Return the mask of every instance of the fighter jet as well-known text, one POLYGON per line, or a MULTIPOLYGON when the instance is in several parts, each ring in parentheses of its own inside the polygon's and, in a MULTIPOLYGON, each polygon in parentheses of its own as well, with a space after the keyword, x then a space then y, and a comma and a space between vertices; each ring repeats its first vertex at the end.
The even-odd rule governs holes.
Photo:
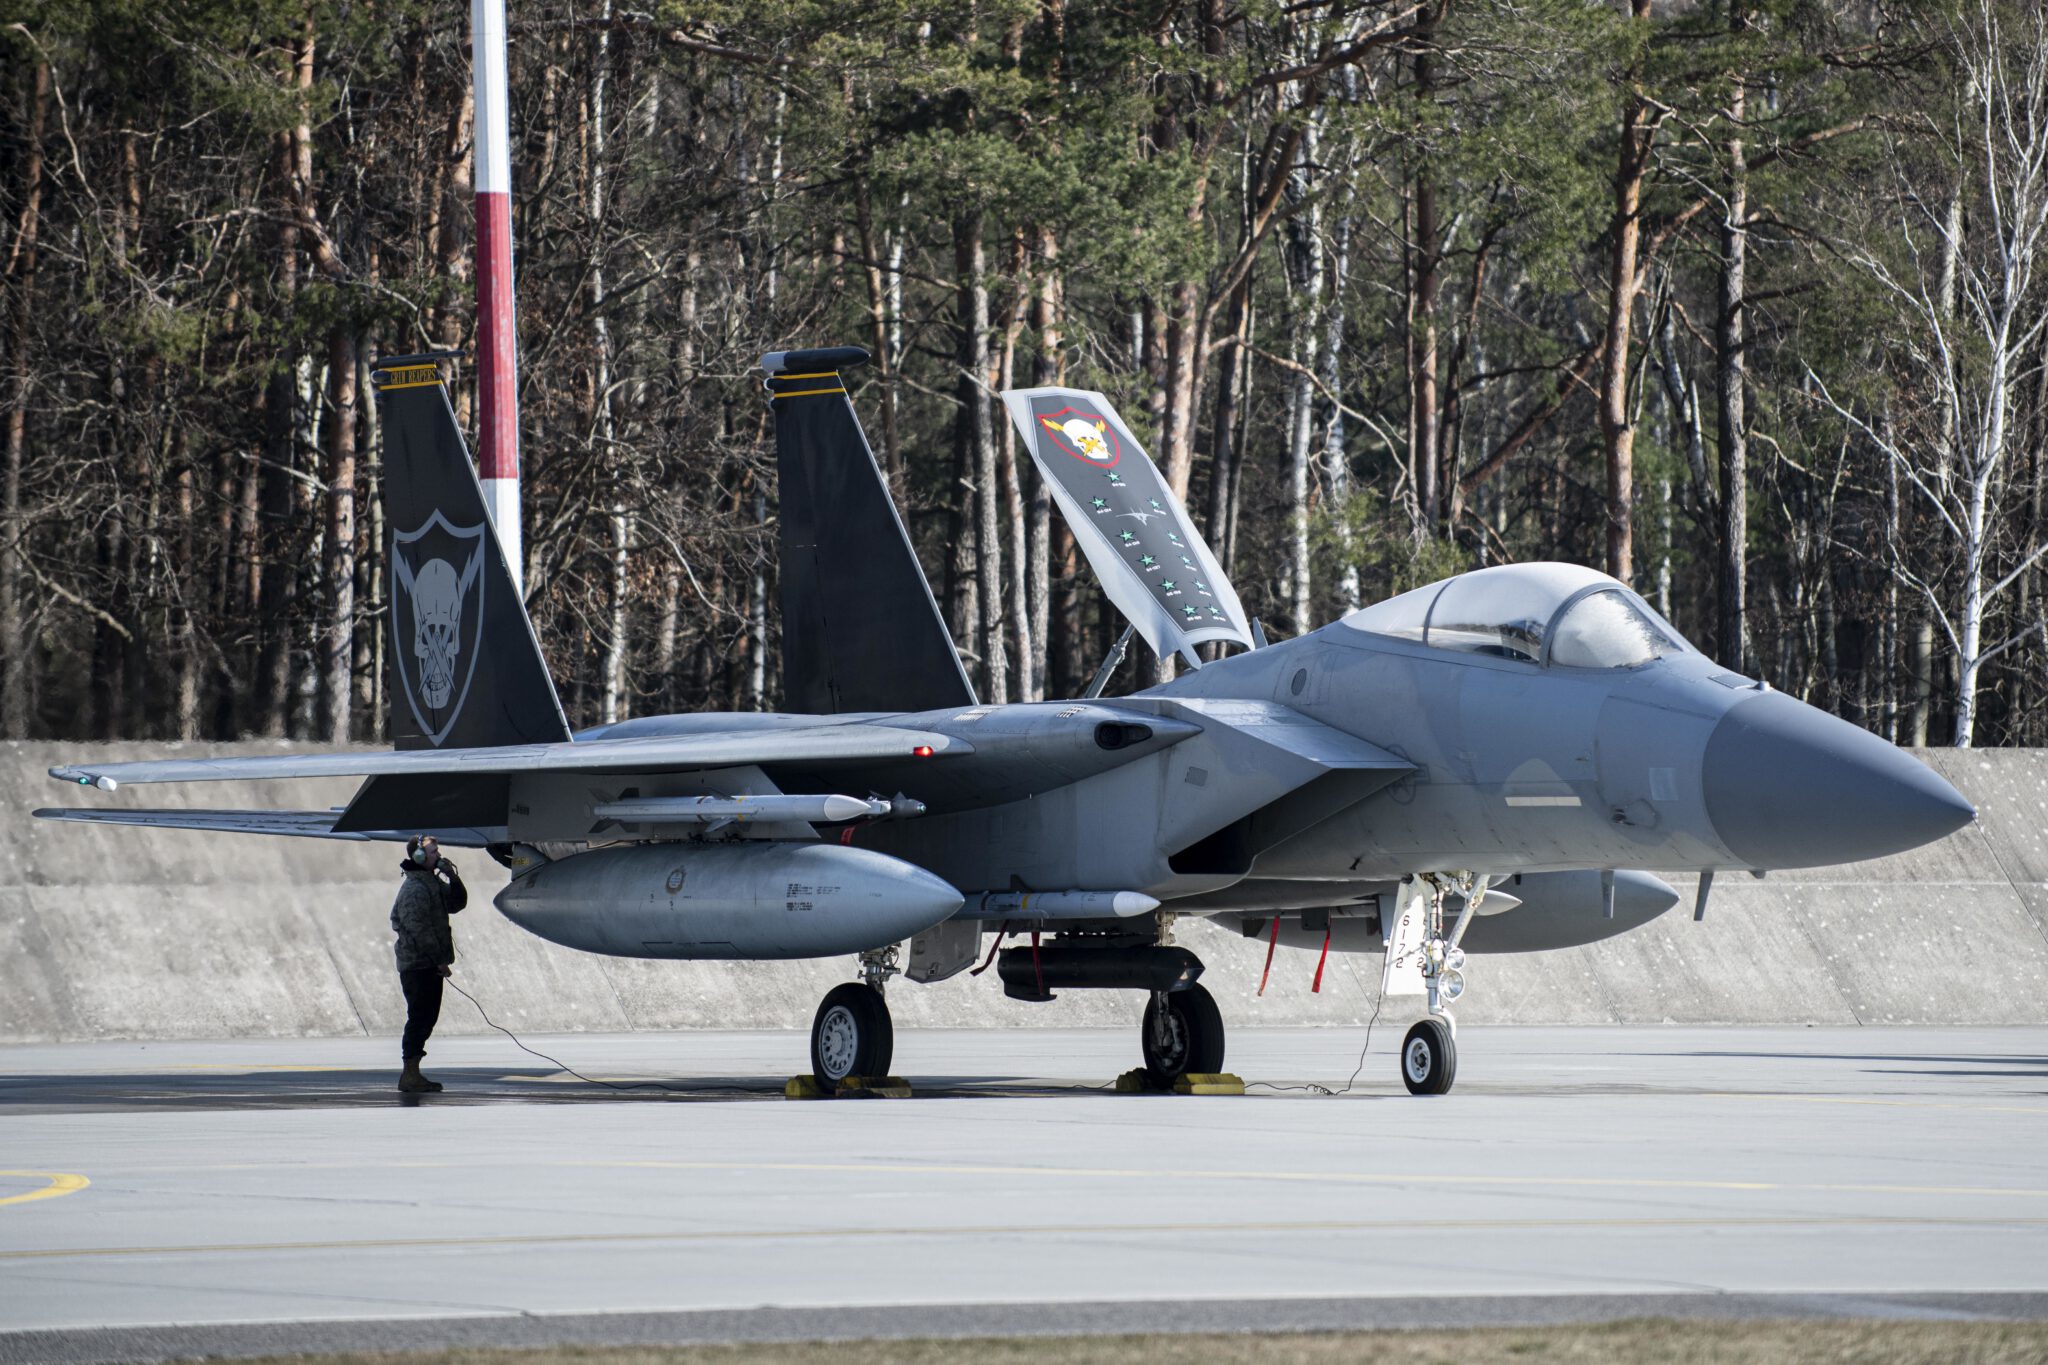
POLYGON ((1387 599, 1287 642, 1266 643, 1170 489, 1102 394, 1062 388, 1005 393, 1018 432, 1113 601, 1156 653, 1189 662, 1176 680, 1132 695, 1079 698, 1002 706, 978 702, 856 418, 843 376, 867 353, 837 347, 764 356, 780 469, 782 636, 787 712, 654 715, 571 734, 499 545, 447 394, 442 356, 387 358, 373 373, 387 441, 381 492, 390 533, 393 751, 73 764, 51 776, 90 790, 162 782, 352 776, 365 780, 344 811, 38 810, 42 818, 373 841, 432 830, 445 845, 482 847, 513 873, 496 906, 513 922, 550 941, 598 954, 677 959, 853 958, 856 977, 826 994, 811 1026, 811 1070, 826 1086, 889 1073, 894 1039, 884 989, 896 975, 926 985, 968 970, 993 932, 997 978, 1009 997, 1045 1003, 1072 989, 1144 992, 1139 1054, 1156 1083, 1223 1069, 1225 1032, 1197 955, 1173 940, 1176 920, 1203 915, 1290 949, 1380 954, 1382 993, 1426 1003, 1398 1052, 1401 1081, 1419 1095, 1447 1092, 1457 1072, 1453 1006, 1473 956, 1583 945, 1643 925, 1678 900, 1656 872, 1699 873, 1698 919, 1716 873, 1834 864, 1894 853, 1944 837, 1975 812, 1938 774, 1877 737, 1708 660, 1626 585, 1591 569, 1547 562, 1484 568, 1387 599), (1220 640, 1226 656, 1206 663, 1196 647, 1220 640))

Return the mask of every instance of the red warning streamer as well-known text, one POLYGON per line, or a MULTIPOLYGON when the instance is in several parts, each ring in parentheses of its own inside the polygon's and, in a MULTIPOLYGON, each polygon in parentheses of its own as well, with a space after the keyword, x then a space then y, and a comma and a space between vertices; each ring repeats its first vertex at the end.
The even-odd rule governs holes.
POLYGON ((1279 916, 1273 916, 1270 921, 1269 945, 1257 994, 1262 997, 1266 990, 1276 947, 1279 927, 1279 916))
POLYGON ((1327 926, 1325 936, 1312 984, 1312 993, 1320 993, 1321 984, 1331 942, 1331 928, 1327 926))

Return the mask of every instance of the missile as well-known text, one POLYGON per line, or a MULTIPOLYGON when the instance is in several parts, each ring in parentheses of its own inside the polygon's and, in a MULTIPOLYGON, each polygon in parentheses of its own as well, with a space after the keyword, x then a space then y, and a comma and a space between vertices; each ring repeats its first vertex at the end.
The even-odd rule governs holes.
POLYGON ((988 892, 969 896, 960 917, 973 919, 1060 920, 1130 918, 1157 910, 1161 904, 1156 898, 1134 891, 1095 891, 1068 890, 1043 892, 988 892))
POLYGON ((924 813, 922 803, 840 795, 765 795, 629 798, 594 804, 592 814, 595 819, 637 823, 778 823, 782 822, 837 823, 860 819, 924 813))
POLYGON ((821 842, 746 841, 722 844, 645 843, 587 852, 544 864, 517 877, 496 897, 496 906, 510 921, 544 939, 584 951, 627 957, 682 959, 784 959, 840 956, 900 942, 950 917, 963 903, 962 893, 942 879, 910 863, 871 850, 821 842))

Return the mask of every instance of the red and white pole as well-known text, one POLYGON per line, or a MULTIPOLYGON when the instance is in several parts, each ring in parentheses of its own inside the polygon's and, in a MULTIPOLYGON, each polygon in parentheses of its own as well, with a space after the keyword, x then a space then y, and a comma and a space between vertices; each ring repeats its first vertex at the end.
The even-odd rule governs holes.
POLYGON ((510 163, 507 97, 506 22, 504 0, 472 0, 474 114, 473 165, 477 238, 475 275, 478 325, 479 466, 485 501, 516 585, 523 584, 517 377, 517 341, 510 217, 510 163))

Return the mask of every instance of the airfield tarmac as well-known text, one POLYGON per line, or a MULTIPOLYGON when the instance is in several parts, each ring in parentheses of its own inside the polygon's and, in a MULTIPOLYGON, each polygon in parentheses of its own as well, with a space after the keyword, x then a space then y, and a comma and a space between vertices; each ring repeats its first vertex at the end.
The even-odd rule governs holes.
MULTIPOLYGON (((595 1077, 662 1081, 686 1092, 608 1092, 490 1037, 437 1039, 427 1068, 450 1088, 414 1104, 392 1091, 396 1045, 386 1039, 71 1044, 0 1047, 0 1360, 90 1361, 211 1352, 1110 1330, 1229 1330, 1584 1320, 1654 1313, 1700 1316, 2048 1316, 2048 1029, 1464 1028, 1454 1094, 1413 1099, 1394 1076, 1398 1028, 1381 1027, 1350 1094, 1256 1087, 1245 1097, 1120 1096, 1098 1088, 1135 1063, 1136 1039, 1120 1031, 902 1031, 893 1068, 917 1087, 912 1100, 785 1102, 780 1083, 805 1063, 801 1033, 562 1035, 527 1041, 595 1077)), ((1251 1082, 1342 1087, 1360 1055, 1358 1030, 1239 1030, 1229 1041, 1229 1068, 1251 1082)))

